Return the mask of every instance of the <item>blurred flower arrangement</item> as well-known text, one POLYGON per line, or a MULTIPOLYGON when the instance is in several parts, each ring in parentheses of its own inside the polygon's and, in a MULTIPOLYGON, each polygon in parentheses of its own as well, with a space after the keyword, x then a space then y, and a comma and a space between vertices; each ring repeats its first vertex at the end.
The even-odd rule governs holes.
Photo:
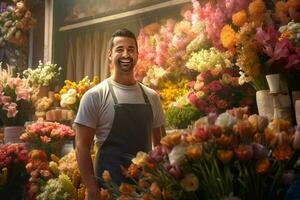
POLYGON ((66 108, 71 109, 76 115, 79 105, 80 101, 83 95, 86 91, 94 86, 99 82, 99 77, 95 76, 92 81, 86 76, 81 80, 80 80, 78 84, 76 82, 72 82, 68 80, 65 80, 65 84, 59 93, 55 94, 55 98, 59 101, 60 101, 60 105, 62 108, 66 108))
POLYGON ((25 132, 19 138, 25 142, 28 142, 44 144, 60 141, 74 138, 75 134, 74 132, 69 126, 55 122, 36 122, 26 126, 25 132))
POLYGON ((36 20, 32 18, 31 12, 28 9, 25 4, 25 1, 22 0, 16 1, 15 0, 11 2, 15 5, 12 5, 7 7, 6 11, 0 13, 0 25, 1 29, 0 34, 0 47, 3 47, 8 41, 8 43, 12 43, 18 46, 27 46, 28 40, 27 32, 36 25, 36 20))
POLYGON ((47 86, 54 90, 55 85, 56 85, 60 75, 62 68, 57 66, 56 64, 53 64, 49 62, 43 63, 40 61, 39 60, 39 65, 34 69, 29 68, 23 71, 23 74, 25 78, 29 79, 30 83, 34 86, 39 87, 43 86, 47 86))
POLYGON ((25 121, 29 120, 32 110, 33 112, 32 101, 32 97, 34 96, 34 92, 30 85, 29 80, 24 78, 19 77, 19 75, 15 76, 13 75, 12 68, 8 66, 7 70, 0 68, 0 108, 1 106, 0 113, 0 117, 5 126, 24 126, 25 121))
POLYGON ((46 122, 40 121, 42 122, 37 122, 27 125, 25 131, 20 137, 21 140, 28 143, 28 145, 35 149, 39 149, 44 150, 49 156, 52 152, 53 153, 57 155, 60 155, 61 148, 65 139, 66 140, 74 139, 75 134, 73 130, 68 126, 55 122, 46 122))
POLYGON ((238 82, 238 70, 232 68, 228 68, 216 67, 209 70, 203 71, 196 77, 196 81, 189 82, 190 91, 187 97, 190 103, 196 106, 203 114, 207 114, 213 112, 221 113, 230 108, 235 107, 243 106, 247 106, 251 107, 253 103, 252 97, 250 96, 251 92, 251 88, 244 86, 240 86, 238 82))
POLYGON ((0 198, 4 198, 9 196, 20 200, 22 193, 22 188, 24 184, 28 181, 28 176, 25 166, 28 160, 27 150, 23 144, 7 144, 3 145, 0 145, 0 198))
POLYGON ((148 153, 139 152, 128 169, 124 170, 124 174, 134 182, 130 183, 123 183, 118 187, 111 180, 108 171, 104 172, 102 178, 106 183, 111 197, 122 199, 223 199, 228 198, 249 199, 281 199, 285 185, 284 175, 291 165, 293 150, 290 148, 294 132, 288 121, 280 120, 275 120, 269 123, 267 118, 255 115, 247 115, 247 108, 237 108, 218 115, 211 114, 198 120, 191 129, 184 131, 175 131, 162 138, 161 145, 148 153))

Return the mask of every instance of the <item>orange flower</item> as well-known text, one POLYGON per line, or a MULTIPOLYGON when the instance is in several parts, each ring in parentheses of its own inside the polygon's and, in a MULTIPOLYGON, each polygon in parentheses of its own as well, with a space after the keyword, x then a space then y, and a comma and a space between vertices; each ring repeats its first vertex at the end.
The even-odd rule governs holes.
POLYGON ((222 135, 218 138, 217 139, 217 143, 222 145, 223 146, 228 148, 232 148, 237 142, 237 138, 236 135, 232 134, 229 136, 225 136, 224 134, 222 135))
POLYGON ((142 178, 138 180, 138 185, 143 188, 148 188, 150 186, 149 183, 144 179, 142 178))
POLYGON ((247 138, 251 137, 255 134, 255 130, 252 125, 248 120, 241 120, 239 121, 234 125, 233 130, 235 133, 240 135, 242 139, 243 138, 247 138))
POLYGON ((221 40, 222 45, 226 48, 230 50, 233 50, 235 48, 236 42, 236 34, 235 32, 230 25, 225 25, 222 29, 220 38, 221 40))
POLYGON ((124 194, 124 195, 128 195, 136 191, 135 190, 135 189, 132 185, 124 183, 121 183, 120 187, 119 188, 120 192, 124 194))
POLYGON ((149 195, 145 193, 143 194, 142 195, 140 199, 141 200, 155 200, 149 196, 149 195))
POLYGON ((217 153, 217 157, 223 164, 227 164, 228 163, 232 160, 233 156, 233 151, 229 150, 218 150, 217 153))
POLYGON ((106 182, 110 182, 112 180, 110 174, 108 170, 104 170, 102 176, 103 180, 106 182))
POLYGON ((262 14, 266 12, 266 7, 265 3, 261 0, 254 0, 254 1, 250 3, 248 9, 250 16, 254 17, 262 14))
POLYGON ((199 158, 202 154, 202 149, 203 149, 201 144, 199 143, 197 144, 189 145, 186 149, 186 150, 185 154, 189 157, 195 160, 199 158))
POLYGON ((150 189, 152 196, 156 199, 160 199, 161 195, 161 190, 156 182, 155 182, 151 184, 150 189))
POLYGON ((238 12, 233 14, 232 16, 232 20, 233 24, 240 27, 244 25, 245 22, 246 24, 247 20, 247 14, 245 10, 242 10, 238 12))
POLYGON ((130 198, 129 197, 125 195, 123 195, 119 196, 116 200, 129 200, 130 198))
POLYGON ((171 148, 176 145, 180 143, 181 139, 181 133, 179 132, 175 132, 170 134, 169 134, 163 138, 161 139, 160 143, 165 146, 169 148, 171 148))
POLYGON ((136 165, 132 163, 128 168, 129 169, 125 170, 125 176, 128 177, 137 177, 139 175, 140 171, 138 165, 136 165))
POLYGON ((256 172, 259 173, 265 173, 269 168, 271 164, 269 160, 268 159, 264 159, 262 160, 258 160, 256 164, 256 172))
POLYGON ((101 196, 101 200, 109 200, 110 196, 108 190, 101 188, 100 194, 101 196))
POLYGON ((286 144, 281 144, 283 145, 277 145, 273 152, 273 156, 274 156, 276 160, 288 160, 290 157, 292 153, 292 150, 290 146, 286 144))

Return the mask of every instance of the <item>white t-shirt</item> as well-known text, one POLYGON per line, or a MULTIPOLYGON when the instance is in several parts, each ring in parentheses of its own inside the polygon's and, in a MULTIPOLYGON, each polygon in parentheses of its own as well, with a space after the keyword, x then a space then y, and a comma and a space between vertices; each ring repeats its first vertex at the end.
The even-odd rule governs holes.
MULTIPOLYGON (((81 100, 78 112, 76 116, 75 122, 95 129, 95 141, 97 144, 97 146, 101 146, 107 137, 112 127, 114 116, 114 102, 111 93, 109 92, 108 79, 106 79, 86 92, 83 96, 81 100)), ((118 103, 143 104, 146 103, 140 87, 137 82, 137 84, 130 86, 123 85, 111 80, 111 81, 118 103)), ((151 105, 153 114, 153 129, 164 125, 165 121, 163 110, 160 101, 158 94, 152 89, 142 85, 151 105)))

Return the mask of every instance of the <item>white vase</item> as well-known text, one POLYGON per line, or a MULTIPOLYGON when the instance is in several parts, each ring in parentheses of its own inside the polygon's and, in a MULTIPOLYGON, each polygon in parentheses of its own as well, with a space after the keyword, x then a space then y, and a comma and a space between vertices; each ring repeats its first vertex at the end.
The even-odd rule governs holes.
POLYGON ((269 74, 271 75, 266 75, 267 82, 271 93, 276 93, 281 91, 280 86, 280 74, 269 74))
POLYGON ((261 90, 256 92, 256 101, 258 110, 258 114, 261 116, 265 116, 270 120, 274 119, 273 118, 274 113, 273 102, 272 96, 270 95, 269 90, 261 90))
POLYGON ((6 126, 8 127, 4 127, 4 143, 22 143, 22 142, 19 138, 20 136, 25 130, 24 126, 6 126))

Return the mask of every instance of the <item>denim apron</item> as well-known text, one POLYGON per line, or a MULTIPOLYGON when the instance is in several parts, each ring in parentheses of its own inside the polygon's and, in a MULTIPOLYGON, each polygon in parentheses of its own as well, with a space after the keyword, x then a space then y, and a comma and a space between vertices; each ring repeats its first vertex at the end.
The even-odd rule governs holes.
POLYGON ((147 152, 151 150, 152 141, 151 137, 152 133, 153 115, 151 105, 147 96, 141 85, 139 84, 146 104, 120 104, 117 99, 110 80, 108 81, 109 89, 114 101, 114 109, 115 111, 113 123, 111 130, 107 138, 96 154, 95 167, 95 173, 98 183, 101 187, 104 187, 103 183, 101 180, 103 171, 108 169, 114 183, 120 184, 122 182, 127 182, 125 178, 122 174, 121 166, 127 168, 131 162, 131 158, 135 156, 138 151, 142 151, 147 152))

